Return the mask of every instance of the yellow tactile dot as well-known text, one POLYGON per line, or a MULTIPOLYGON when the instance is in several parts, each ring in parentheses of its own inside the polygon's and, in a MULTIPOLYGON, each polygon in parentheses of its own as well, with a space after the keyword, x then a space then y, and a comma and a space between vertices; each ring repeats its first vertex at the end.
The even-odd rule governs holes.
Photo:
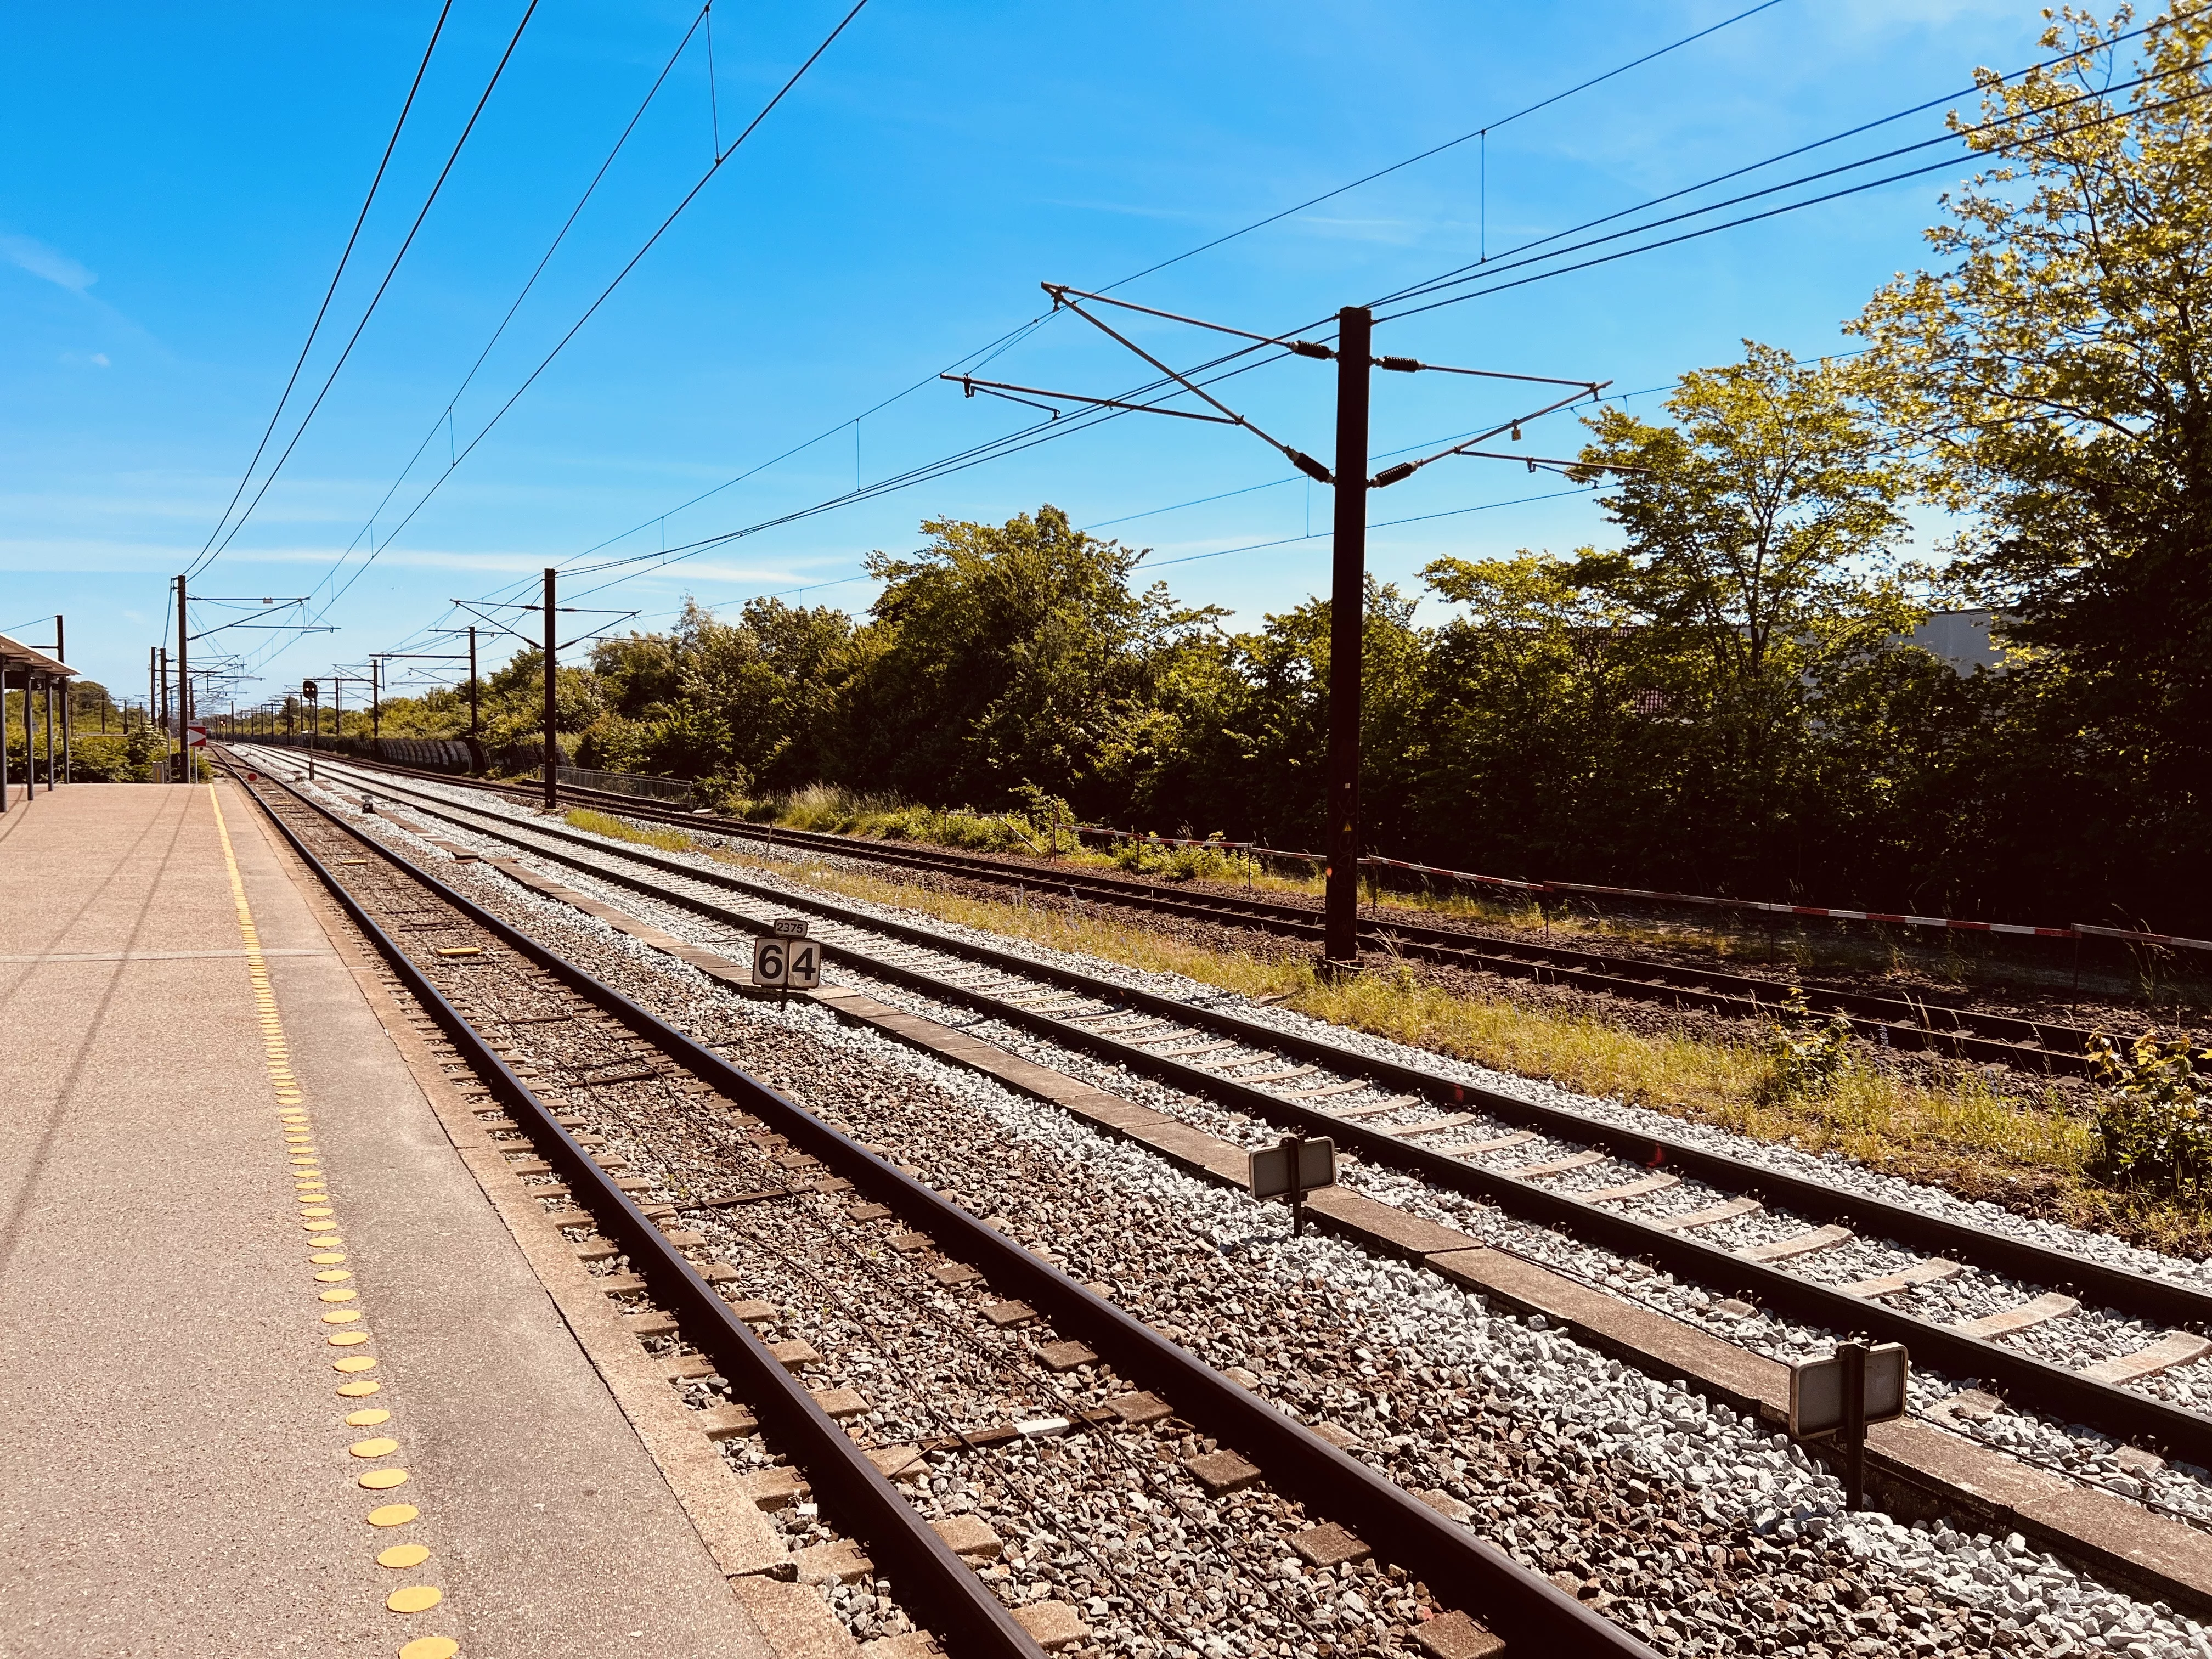
POLYGON ((312 1255, 309 1259, 312 1264, 319 1266, 332 1266, 344 1261, 348 1259, 343 1252, 320 1252, 312 1255))
POLYGON ((418 1638, 404 1644, 398 1651, 398 1659, 454 1659, 459 1651, 459 1643, 452 1638, 440 1637, 418 1638))
POLYGON ((344 1420, 349 1427, 368 1427, 378 1425, 389 1419, 391 1413, 388 1410, 376 1408, 356 1411, 349 1414, 344 1420))
POLYGON ((357 1345, 370 1340, 369 1334, 365 1331, 350 1330, 332 1332, 325 1340, 329 1346, 343 1346, 357 1345))
POLYGON ((369 1380, 357 1380, 341 1384, 336 1391, 339 1396, 349 1398, 361 1398, 373 1395, 380 1390, 381 1383, 369 1380))
POLYGON ((319 1300, 328 1303, 340 1303, 356 1299, 358 1293, 356 1290, 348 1287, 326 1290, 319 1293, 319 1300))
POLYGON ((309 1218, 327 1217, 334 1212, 326 1206, 309 1206, 301 1207, 301 1216, 309 1218))
POLYGON ((405 1569, 421 1565, 431 1554, 428 1547, 416 1542, 392 1547, 380 1553, 376 1559, 379 1565, 390 1569, 405 1569))
MULTIPOLYGON (((301 1225, 311 1233, 322 1233, 331 1224, 327 1219, 302 1219, 301 1225)), ((321 1243, 322 1239, 317 1239, 311 1242, 321 1243)))
POLYGON ((316 1281, 328 1283, 341 1283, 350 1279, 352 1276, 350 1269, 333 1268, 319 1272, 313 1275, 316 1281))
POLYGON ((375 1369, 378 1363, 374 1358, 368 1356, 348 1356, 333 1362, 332 1370, 346 1373, 359 1373, 375 1369))
POLYGON ((312 1245, 319 1246, 334 1246, 343 1243, 343 1237, 334 1232, 319 1231, 307 1241, 312 1245))
POLYGON ((404 1587, 393 1592, 386 1601, 387 1608, 397 1613, 409 1613, 425 1611, 439 1604, 442 1598, 442 1592, 435 1587, 417 1585, 404 1587))
POLYGON ((356 1309, 338 1309, 328 1311, 321 1316, 323 1322, 332 1324, 349 1323, 359 1320, 363 1316, 362 1311, 356 1309))
POLYGON ((409 1477, 407 1470, 398 1468, 385 1468, 368 1471, 358 1478, 357 1485, 369 1490, 387 1490, 404 1484, 409 1477))
POLYGON ((353 1443, 348 1449, 350 1455, 358 1458, 375 1458, 387 1455, 397 1450, 398 1443, 395 1439, 383 1437, 368 1438, 353 1443))
POLYGON ((368 1524, 380 1528, 387 1528, 407 1524, 418 1518, 419 1511, 415 1506, 404 1504, 383 1505, 372 1510, 367 1517, 368 1524))

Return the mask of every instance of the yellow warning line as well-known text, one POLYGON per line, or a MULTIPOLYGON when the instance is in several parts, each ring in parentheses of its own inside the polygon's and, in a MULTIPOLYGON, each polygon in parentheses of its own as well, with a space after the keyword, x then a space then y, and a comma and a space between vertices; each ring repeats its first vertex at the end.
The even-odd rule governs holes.
MULTIPOLYGON (((294 1174, 301 1226, 305 1231, 325 1346, 347 1351, 333 1361, 333 1369, 347 1377, 335 1392, 348 1401, 366 1400, 380 1393, 383 1385, 366 1376, 378 1363, 365 1349, 371 1341, 346 1254, 307 1105, 304 1088, 294 1069, 270 975, 216 785, 207 786, 228 872, 280 1129, 294 1174)), ((408 1584, 390 1593, 385 1606, 397 1614, 418 1614, 441 1604, 443 1592, 433 1584, 408 1584)), ((450 1637, 422 1636, 406 1641, 398 1650, 398 1659, 455 1659, 459 1644, 450 1637)), ((421 1565, 431 1554, 424 1544, 408 1542, 386 1547, 375 1558, 380 1567, 403 1571, 421 1565)), ((380 1463, 356 1477, 359 1488, 380 1493, 406 1484, 410 1477, 405 1468, 380 1463)), ((420 1517, 416 1505, 395 1502, 372 1509, 364 1519, 379 1530, 406 1526, 420 1517)), ((356 1459, 377 1462, 399 1452, 399 1441, 382 1434, 354 1441, 346 1449, 356 1459)), ((343 1426, 356 1431, 380 1427, 391 1420, 391 1410, 363 1406, 344 1415, 343 1426)))

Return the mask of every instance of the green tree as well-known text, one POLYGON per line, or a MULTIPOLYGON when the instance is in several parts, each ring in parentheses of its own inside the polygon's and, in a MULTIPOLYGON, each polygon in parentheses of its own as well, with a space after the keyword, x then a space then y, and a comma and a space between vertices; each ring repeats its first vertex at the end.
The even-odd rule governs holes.
POLYGON ((2057 15, 2044 44, 2082 54, 2008 83, 1985 71, 1980 118, 1953 122, 1989 165, 1947 203, 1948 218, 1928 234, 1942 266, 1902 276, 1880 290, 1856 325, 1870 343, 1867 372, 1904 436, 1927 449, 1970 526, 1960 538, 1961 574, 2005 619, 2011 683, 1984 762, 2009 884, 2173 912, 2212 848, 2203 783, 2212 759, 2212 156, 2206 100, 2212 19, 2161 15, 2123 54, 2112 40, 2131 20, 2124 9, 2106 22, 2071 8, 2057 15))
POLYGON ((871 554, 866 568, 885 586, 872 607, 866 656, 846 708, 847 757, 870 783, 927 801, 1000 801, 1024 782, 1079 804, 1099 798, 1096 781, 1108 757, 1122 755, 1148 717, 1155 680, 1182 647, 1210 629, 1216 613, 1177 606, 1161 583, 1133 592, 1128 582, 1143 553, 1073 529, 1062 510, 1048 506, 999 526, 939 520, 922 525, 932 543, 908 555, 871 554))
POLYGON ((1769 885, 1801 877, 1813 858, 1808 838, 1837 808, 1819 795, 1815 750, 1851 695, 1864 695, 1865 668, 1917 621, 1897 567, 1912 473, 1886 453, 1887 435, 1842 367, 1796 364, 1780 350, 1749 342, 1741 362, 1686 374, 1659 423, 1609 407, 1591 416, 1579 477, 1613 485, 1603 508, 1622 533, 1619 546, 1480 563, 1439 559, 1422 573, 1434 592, 1468 610, 1439 639, 1435 745, 1419 814, 1423 842, 1433 843, 1456 817, 1467 851, 1520 873, 1574 868, 1636 880, 1769 885))

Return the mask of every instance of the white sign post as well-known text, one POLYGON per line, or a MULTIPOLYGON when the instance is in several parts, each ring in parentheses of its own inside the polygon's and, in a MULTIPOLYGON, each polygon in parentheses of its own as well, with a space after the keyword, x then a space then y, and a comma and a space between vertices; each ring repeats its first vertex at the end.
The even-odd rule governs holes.
POLYGON ((1287 1200, 1292 1209, 1294 1237, 1302 1231, 1303 1206, 1309 1192, 1336 1184, 1335 1152, 1333 1139, 1286 1133, 1276 1146, 1254 1150, 1248 1154, 1248 1182, 1255 1199, 1283 1198, 1287 1200))
POLYGON ((1905 1345, 1892 1342, 1871 1346, 1855 1341, 1840 1344, 1830 1358, 1797 1362, 1791 1368, 1789 1404, 1790 1433, 1796 1437, 1833 1436, 1844 1454, 1848 1507, 1854 1510, 1863 1508, 1863 1461, 1865 1431, 1869 1425, 1902 1418, 1905 1413, 1910 1360, 1905 1345))
POLYGON ((776 919, 772 935, 755 940, 752 962, 752 983, 758 988, 774 988, 783 994, 792 989, 812 990, 820 983, 820 946, 805 937, 808 924, 803 919, 776 919))

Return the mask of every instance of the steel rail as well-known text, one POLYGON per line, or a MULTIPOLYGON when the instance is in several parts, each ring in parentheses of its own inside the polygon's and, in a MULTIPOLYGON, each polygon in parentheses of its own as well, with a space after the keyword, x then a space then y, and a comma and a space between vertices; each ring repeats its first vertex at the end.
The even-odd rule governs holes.
MULTIPOLYGON (((1636 1258, 1643 1258, 1826 1328, 1905 1342, 1917 1358, 1960 1376, 1979 1376, 2038 1408, 2212 1467, 2212 1419, 1729 1252, 1689 1237, 1443 1154, 1069 1023, 825 940, 824 957, 997 1018, 1282 1126, 1328 1135, 1361 1157, 1636 1258)), ((1638 1133, 1248 1019, 906 924, 859 914, 845 907, 544 824, 503 824, 489 831, 445 811, 422 810, 476 831, 500 836, 536 854, 757 935, 769 925, 646 879, 514 838, 514 832, 568 842, 667 874, 727 889, 988 965, 1004 973, 1054 983, 1392 1085, 1431 1092, 1642 1162, 1656 1151, 1666 1164, 1738 1191, 1773 1197, 1794 1211, 1967 1259, 2045 1286, 2082 1291, 2130 1316, 2172 1323, 2212 1325, 2212 1293, 1828 1187, 1674 1139, 1638 1133)))
MULTIPOLYGON (((867 1458, 865 1452, 603 1168, 366 910, 269 801, 248 787, 250 794, 359 929, 440 1026, 589 1209, 604 1234, 626 1253, 656 1300, 740 1393, 767 1431, 793 1453, 810 1481, 860 1535, 878 1571, 893 1580, 900 1600, 963 1659, 1042 1659, 1042 1650, 996 1596, 867 1458)), ((313 802, 290 792, 295 799, 391 862, 536 965, 553 969, 572 992, 618 1018, 641 1012, 611 988, 564 964, 439 881, 313 802)), ((711 1079, 760 1113, 772 1103, 779 1117, 805 1115, 738 1068, 712 1057, 711 1079)), ((687 1042, 681 1060, 696 1068, 706 1051, 687 1042)))
MULTIPOLYGON (((991 959, 999 967, 1136 1004, 1152 1012, 1322 1063, 1341 1073, 1479 1104, 1492 1115, 1595 1145, 1631 1161, 1649 1162, 1655 1153, 1667 1168, 1780 1200, 1816 1220, 1850 1223, 1931 1250, 1971 1249, 2001 1271, 2056 1287, 2081 1288, 2138 1317, 2212 1325, 2212 1292, 2040 1245, 1990 1234, 1891 1201, 1843 1193, 1820 1181, 1770 1169, 1686 1141, 1626 1128, 1562 1108, 1544 1105, 1315 1037, 1007 953, 913 926, 865 915, 828 900, 805 897, 548 823, 517 823, 490 816, 491 833, 515 830, 643 864, 659 872, 807 908, 860 928, 885 933, 933 948, 991 959)), ((544 855, 669 902, 690 906, 698 902, 550 848, 539 848, 544 855)), ((1007 1012, 1061 1040, 1088 1039, 1091 1033, 1010 1007, 1007 1012)), ((921 976, 915 982, 977 1006, 1002 1006, 992 999, 921 976)), ((472 809, 432 797, 425 813, 482 830, 483 824, 451 815, 472 809)), ((1154 1058, 1109 1038, 1091 1048, 1122 1060, 1154 1058)), ((716 911, 715 920, 760 932, 761 926, 734 912, 716 911)), ((847 953, 855 963, 890 975, 901 970, 861 954, 847 953)), ((1194 1067, 1173 1071, 1179 1085, 1187 1077, 1215 1077, 1194 1067)))
MULTIPOLYGON (((1793 981, 1617 956, 1371 915, 1358 920, 1362 943, 1397 954, 1521 978, 1741 1018, 1771 1015, 1794 990, 1802 990, 1814 1013, 1845 1015, 1859 1035, 1887 1046, 2075 1074, 2087 1070, 2091 1031, 2056 1023, 1977 1010, 1940 1000, 1884 995, 1804 980, 1793 981)), ((1285 937, 1320 939, 1323 927, 1317 913, 1291 903, 1206 891, 1167 894, 1152 884, 1094 872, 1043 871, 950 851, 899 847, 868 838, 763 826, 719 815, 675 811, 616 793, 568 787, 571 799, 648 821, 897 866, 940 871, 998 884, 1069 890, 1098 902, 1206 921, 1255 927, 1285 937)), ((459 776, 349 756, 345 764, 526 799, 526 791, 495 781, 459 776)))
MULTIPOLYGON (((1347 1525, 1381 1555, 1404 1568, 1449 1605, 1460 1607, 1509 1642, 1567 1644, 1566 1651, 1651 1657, 1652 1650, 1565 1593, 1129 1315, 609 986, 318 804, 295 793, 295 798, 410 875, 459 912, 720 1090, 1000 1287, 1022 1296, 1060 1328, 1084 1340, 1127 1377, 1162 1392, 1186 1419, 1250 1456, 1279 1489, 1347 1525)), ((605 1182, 604 1172, 372 921, 303 847, 309 862, 418 991, 489 1060, 514 1099, 526 1102, 579 1176, 605 1182)), ((669 1257, 662 1270, 692 1294, 714 1303, 721 1322, 775 1365, 766 1349, 619 1188, 611 1188, 625 1226, 669 1257)), ((854 1460, 874 1474, 854 1443, 792 1379, 789 1389, 854 1460)), ((1006 1614, 971 1569, 957 1569, 990 1613, 1006 1614)), ((951 1553, 895 1492, 890 1497, 938 1553, 951 1553)), ((265 802, 261 803, 297 848, 300 840, 265 802)))

